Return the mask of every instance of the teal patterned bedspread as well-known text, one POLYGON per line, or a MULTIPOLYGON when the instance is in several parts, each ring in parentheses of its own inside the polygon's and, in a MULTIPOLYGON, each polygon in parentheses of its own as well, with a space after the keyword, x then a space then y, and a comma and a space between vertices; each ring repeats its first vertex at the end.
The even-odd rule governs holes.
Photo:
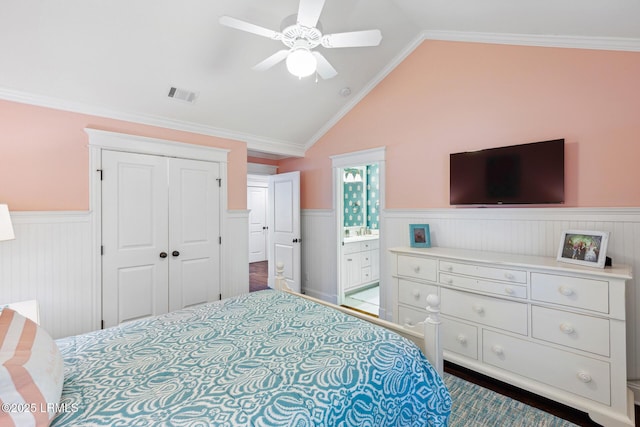
POLYGON ((414 344, 387 330, 288 293, 266 290, 78 336, 57 340, 66 366, 61 406, 68 409, 53 420, 53 426, 349 426, 446 426, 451 405, 450 396, 441 378, 414 344))

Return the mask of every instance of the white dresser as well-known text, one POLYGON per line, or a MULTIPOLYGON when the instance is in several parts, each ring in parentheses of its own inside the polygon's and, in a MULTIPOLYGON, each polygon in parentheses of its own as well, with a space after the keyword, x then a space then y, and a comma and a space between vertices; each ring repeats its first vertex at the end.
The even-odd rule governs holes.
POLYGON ((397 299, 394 304, 394 321, 403 324, 415 324, 425 318, 426 296, 430 293, 440 294, 443 329, 444 359, 589 413, 593 420, 605 426, 634 426, 633 396, 627 385, 626 360, 625 287, 632 274, 629 267, 620 265, 599 269, 558 262, 552 258, 441 248, 394 248, 391 268, 397 299))

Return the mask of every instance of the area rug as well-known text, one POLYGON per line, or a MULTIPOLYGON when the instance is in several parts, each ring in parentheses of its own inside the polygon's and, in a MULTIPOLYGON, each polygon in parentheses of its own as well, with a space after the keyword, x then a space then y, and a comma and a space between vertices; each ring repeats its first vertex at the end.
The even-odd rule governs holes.
POLYGON ((444 380, 450 392, 452 399, 452 412, 450 418, 449 427, 479 427, 483 426, 492 427, 570 427, 576 425, 567 421, 513 399, 466 381, 450 374, 444 373, 444 380))

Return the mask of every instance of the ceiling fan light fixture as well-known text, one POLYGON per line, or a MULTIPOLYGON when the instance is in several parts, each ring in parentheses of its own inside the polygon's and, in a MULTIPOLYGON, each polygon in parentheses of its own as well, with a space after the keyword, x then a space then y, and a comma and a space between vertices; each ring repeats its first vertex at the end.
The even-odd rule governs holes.
POLYGON ((286 62, 286 67, 291 74, 299 78, 306 77, 316 72, 317 64, 317 60, 308 48, 299 47, 291 51, 287 57, 286 62))

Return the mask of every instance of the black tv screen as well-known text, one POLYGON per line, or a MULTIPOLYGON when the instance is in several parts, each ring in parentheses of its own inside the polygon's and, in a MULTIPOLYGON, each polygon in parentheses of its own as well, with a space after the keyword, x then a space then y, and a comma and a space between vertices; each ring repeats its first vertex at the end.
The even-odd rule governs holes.
POLYGON ((536 204, 558 204, 564 202, 564 139, 555 140, 488 149, 472 152, 454 153, 450 155, 450 205, 536 204))

